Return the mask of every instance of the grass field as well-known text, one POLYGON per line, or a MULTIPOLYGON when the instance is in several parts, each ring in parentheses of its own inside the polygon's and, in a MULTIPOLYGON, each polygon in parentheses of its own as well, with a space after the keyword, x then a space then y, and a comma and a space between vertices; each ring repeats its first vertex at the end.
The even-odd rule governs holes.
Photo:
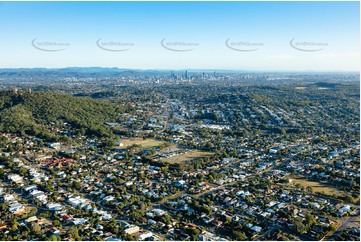
POLYGON ((136 138, 132 139, 124 139, 119 141, 124 145, 121 147, 126 148, 134 144, 136 144, 140 145, 144 148, 150 148, 154 147, 159 146, 164 143, 164 141, 160 141, 152 139, 145 139, 145 140, 141 138, 136 138))
POLYGON ((332 195, 343 195, 345 194, 341 191, 340 191, 326 183, 311 181, 307 180, 306 178, 300 177, 292 177, 292 183, 295 184, 299 183, 300 184, 305 188, 309 186, 310 187, 312 188, 313 192, 313 193, 320 192, 324 192, 325 194, 332 195))
POLYGON ((148 140, 144 140, 146 141, 139 144, 141 144, 143 148, 151 148, 157 146, 161 146, 159 145, 166 143, 162 141, 159 141, 151 139, 146 139, 148 140))
POLYGON ((188 151, 187 153, 175 155, 171 157, 166 158, 162 158, 161 161, 163 161, 171 163, 180 163, 188 160, 192 160, 199 157, 204 157, 213 155, 213 153, 212 152, 208 152, 195 150, 193 151, 188 151))

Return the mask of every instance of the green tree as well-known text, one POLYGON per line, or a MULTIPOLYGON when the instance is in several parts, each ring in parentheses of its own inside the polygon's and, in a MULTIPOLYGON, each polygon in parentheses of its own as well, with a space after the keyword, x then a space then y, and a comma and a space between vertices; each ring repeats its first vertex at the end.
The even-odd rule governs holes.
POLYGON ((281 241, 289 241, 289 238, 285 236, 282 236, 278 239, 281 241))
POLYGON ((39 235, 41 234, 42 229, 40 225, 36 223, 34 223, 31 228, 31 230, 34 234, 39 235))
POLYGON ((53 225, 56 227, 61 227, 61 224, 59 220, 55 219, 53 222, 53 225))
POLYGON ((0 178, 3 178, 4 176, 4 175, 5 172, 3 168, 0 168, 0 178))
POLYGON ((248 240, 247 239, 247 237, 243 232, 239 231, 235 231, 235 230, 232 232, 235 239, 235 240, 240 241, 248 240))
POLYGON ((306 190, 308 193, 312 193, 313 192, 313 188, 309 186, 308 187, 307 185, 306 190))
POLYGON ((291 220, 294 225, 294 229, 297 233, 302 234, 306 232, 307 232, 307 227, 303 222, 301 218, 297 217, 298 218, 295 218, 291 220))
POLYGON ((52 235, 46 240, 49 241, 58 241, 60 238, 54 235, 52 235))
POLYGON ((72 227, 71 226, 67 232, 67 235, 72 238, 76 240, 79 240, 79 232, 77 227, 73 226, 72 227))
POLYGON ((74 181, 73 184, 73 188, 77 189, 75 190, 80 190, 82 186, 80 182, 76 181, 74 181))

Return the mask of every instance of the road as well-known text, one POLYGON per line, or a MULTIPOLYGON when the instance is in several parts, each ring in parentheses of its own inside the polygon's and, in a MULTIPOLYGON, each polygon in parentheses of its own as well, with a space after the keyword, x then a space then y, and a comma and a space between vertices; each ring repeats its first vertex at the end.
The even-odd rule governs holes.
POLYGON ((167 116, 167 117, 165 121, 164 120, 164 125, 162 129, 159 131, 157 132, 160 133, 164 132, 167 128, 168 123, 169 119, 169 100, 167 97, 167 100, 163 113, 168 115, 167 116))
POLYGON ((326 236, 323 240, 328 241, 332 240, 336 240, 337 237, 346 229, 350 227, 352 227, 352 223, 356 221, 356 219, 360 217, 360 214, 358 209, 356 209, 350 216, 347 220, 343 221, 341 226, 331 235, 330 236, 326 236))
POLYGON ((257 236, 253 239, 251 240, 255 241, 259 241, 263 238, 266 238, 266 236, 272 233, 277 229, 279 229, 281 228, 277 225, 273 225, 275 226, 270 226, 270 228, 265 232, 264 233, 257 236))

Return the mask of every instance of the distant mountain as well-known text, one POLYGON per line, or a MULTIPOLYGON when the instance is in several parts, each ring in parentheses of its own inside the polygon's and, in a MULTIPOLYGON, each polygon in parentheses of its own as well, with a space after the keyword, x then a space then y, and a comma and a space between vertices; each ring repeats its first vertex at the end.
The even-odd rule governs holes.
MULTIPOLYGON (((0 77, 11 78, 27 78, 31 79, 36 78, 38 79, 45 78, 49 79, 54 78, 100 78, 98 79, 106 78, 129 77, 139 77, 141 76, 145 77, 158 76, 156 77, 164 76, 162 77, 170 76, 171 72, 178 75, 183 75, 186 70, 159 70, 151 69, 147 70, 133 69, 129 69, 113 67, 68 67, 64 68, 6 68, 0 69, 0 77)), ((207 69, 203 70, 199 69, 191 69, 187 70, 189 75, 194 74, 199 74, 203 73, 213 74, 214 70, 207 69)), ((239 71, 225 70, 216 70, 215 72, 218 74, 232 74, 243 73, 239 71)))
POLYGON ((129 69, 122 69, 115 67, 110 68, 98 67, 68 67, 64 68, 0 68, 0 73, 7 72, 46 72, 44 71, 51 72, 86 72, 84 73, 91 72, 120 72, 129 69))
POLYGON ((115 67, 111 68, 95 67, 69 67, 65 68, 6 68, 0 69, 0 77, 23 77, 27 78, 36 77, 40 78, 65 77, 81 77, 85 78, 89 77, 98 78, 110 77, 133 76, 140 76, 138 75, 147 76, 158 75, 164 73, 169 73, 170 72, 151 70, 142 70, 122 69, 115 67))
POLYGON ((112 133, 109 128, 104 125, 104 122, 116 122, 120 115, 124 110, 123 106, 114 104, 110 102, 102 100, 98 100, 82 97, 76 97, 69 95, 50 92, 38 92, 30 93, 22 91, 2 91, 0 94, 0 132, 11 132, 21 134, 35 135, 53 141, 63 138, 55 132, 49 130, 50 125, 53 127, 64 128, 64 123, 71 124, 71 129, 74 133, 92 135, 100 137, 112 137, 112 133))

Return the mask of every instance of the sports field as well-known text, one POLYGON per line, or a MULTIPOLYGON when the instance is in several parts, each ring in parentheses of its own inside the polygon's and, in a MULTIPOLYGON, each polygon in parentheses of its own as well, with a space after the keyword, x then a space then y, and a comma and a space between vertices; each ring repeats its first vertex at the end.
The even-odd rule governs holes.
POLYGON ((119 141, 124 145, 121 147, 126 148, 134 144, 141 145, 143 149, 144 148, 150 148, 154 147, 159 146, 164 143, 164 141, 160 141, 152 139, 145 139, 139 138, 136 138, 132 139, 123 139, 119 141))
POLYGON ((341 191, 340 191, 334 187, 326 183, 313 181, 310 181, 305 178, 301 177, 292 177, 292 183, 295 184, 301 184, 306 190, 306 187, 311 187, 313 192, 313 193, 320 192, 322 193, 323 191, 325 194, 332 195, 343 195, 345 194, 341 191))
POLYGON ((174 155, 174 156, 166 158, 162 158, 161 161, 164 161, 170 163, 180 163, 188 160, 192 160, 196 158, 203 157, 205 157, 213 155, 213 153, 212 152, 208 152, 196 150, 192 150, 194 151, 189 151, 186 153, 174 155))

